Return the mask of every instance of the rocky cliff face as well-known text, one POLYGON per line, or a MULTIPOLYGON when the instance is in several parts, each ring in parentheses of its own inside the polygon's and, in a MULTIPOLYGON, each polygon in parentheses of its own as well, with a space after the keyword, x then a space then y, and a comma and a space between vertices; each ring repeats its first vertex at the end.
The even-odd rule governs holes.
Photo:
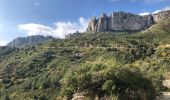
POLYGON ((42 42, 49 40, 54 39, 53 37, 49 36, 46 37, 41 35, 37 35, 37 36, 21 37, 15 39, 11 42, 7 44, 7 46, 12 47, 18 47, 26 45, 34 44, 42 42))
POLYGON ((115 12, 113 13, 109 16, 105 15, 107 14, 102 14, 99 18, 93 17, 89 23, 87 30, 89 32, 96 32, 113 31, 138 31, 146 29, 151 26, 156 22, 157 22, 162 19, 170 16, 170 12, 168 11, 164 12, 162 12, 152 15, 141 16, 139 15, 129 13, 121 12, 115 12))
POLYGON ((163 19, 168 18, 170 17, 170 10, 166 11, 164 11, 154 14, 153 13, 154 21, 157 22, 163 19))

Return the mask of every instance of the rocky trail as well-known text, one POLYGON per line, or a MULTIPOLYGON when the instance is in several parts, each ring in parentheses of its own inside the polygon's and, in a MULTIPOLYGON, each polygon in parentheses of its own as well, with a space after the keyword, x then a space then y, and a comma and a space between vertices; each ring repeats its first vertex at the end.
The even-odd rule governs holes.
POLYGON ((170 92, 164 92, 161 100, 170 100, 170 92))
MULTIPOLYGON (((170 88, 170 71, 166 76, 164 82, 163 80, 163 85, 167 87, 168 89, 169 90, 170 88)), ((163 94, 161 98, 161 99, 158 100, 170 100, 170 91, 167 91, 165 92, 163 92, 163 94)))

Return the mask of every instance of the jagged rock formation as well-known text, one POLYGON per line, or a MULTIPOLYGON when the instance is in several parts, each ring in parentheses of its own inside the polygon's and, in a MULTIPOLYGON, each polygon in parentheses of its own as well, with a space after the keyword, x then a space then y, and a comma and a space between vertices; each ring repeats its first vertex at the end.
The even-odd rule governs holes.
POLYGON ((157 22, 162 19, 170 16, 170 11, 165 11, 167 12, 161 12, 153 15, 149 14, 151 15, 142 16, 134 14, 122 12, 115 12, 113 13, 109 16, 107 16, 107 15, 103 13, 99 18, 93 17, 89 23, 87 30, 89 32, 96 32, 113 31, 138 31, 146 29, 153 25, 156 21, 157 22))
POLYGON ((47 37, 40 35, 36 35, 36 36, 22 37, 17 38, 12 41, 11 42, 7 44, 7 46, 12 47, 20 47, 25 45, 29 45, 32 44, 30 45, 40 43, 45 41, 54 39, 54 37, 48 36, 47 37))

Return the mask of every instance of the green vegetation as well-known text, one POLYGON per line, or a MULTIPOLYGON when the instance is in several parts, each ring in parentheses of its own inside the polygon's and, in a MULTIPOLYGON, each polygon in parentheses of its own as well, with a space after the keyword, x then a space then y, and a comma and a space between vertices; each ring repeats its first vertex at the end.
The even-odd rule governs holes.
POLYGON ((162 87, 163 74, 169 71, 170 61, 170 32, 169 27, 170 23, 170 19, 166 19, 155 25, 151 28, 143 32, 134 33, 118 32, 88 33, 76 34, 70 35, 67 39, 61 40, 54 40, 32 46, 27 46, 19 48, 0 47, 0 100, 54 100, 57 98, 67 97, 68 99, 72 98, 74 93, 84 93, 92 98, 99 97, 99 98, 103 97, 112 99, 125 100, 154 100, 156 96, 161 94, 164 89, 163 85, 162 87))

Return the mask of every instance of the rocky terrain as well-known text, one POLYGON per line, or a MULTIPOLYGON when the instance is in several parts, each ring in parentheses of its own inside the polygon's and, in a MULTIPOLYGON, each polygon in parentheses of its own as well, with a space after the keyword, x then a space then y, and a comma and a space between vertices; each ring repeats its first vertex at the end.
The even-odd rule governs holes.
POLYGON ((53 39, 55 39, 53 37, 49 36, 46 37, 41 35, 36 35, 36 36, 22 37, 17 38, 12 41, 11 42, 7 44, 7 46, 12 47, 20 47, 26 45, 35 44, 46 41, 53 39))
POLYGON ((164 11, 156 14, 143 16, 142 16, 130 13, 122 12, 114 12, 109 16, 103 13, 99 18, 93 17, 89 23, 87 30, 89 32, 96 32, 113 31, 139 31, 144 30, 148 28, 162 19, 167 18, 170 16, 170 11, 164 11))
POLYGON ((168 11, 163 11, 159 13, 153 14, 152 16, 154 17, 154 21, 157 22, 158 22, 163 19, 170 17, 170 10, 166 10, 168 11))

